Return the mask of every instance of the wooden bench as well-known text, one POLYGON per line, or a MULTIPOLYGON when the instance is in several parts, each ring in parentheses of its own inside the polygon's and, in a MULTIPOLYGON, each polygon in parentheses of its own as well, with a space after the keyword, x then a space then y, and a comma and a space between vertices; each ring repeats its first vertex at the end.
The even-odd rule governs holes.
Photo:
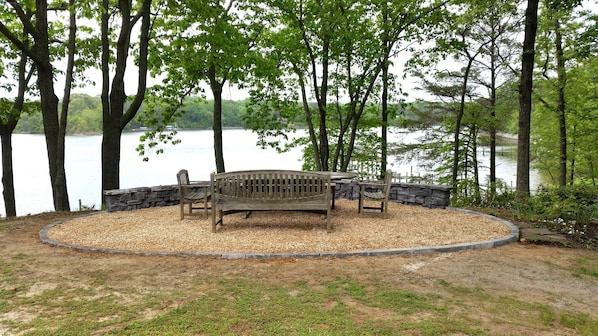
POLYGON ((220 173, 212 173, 210 182, 212 202, 212 231, 216 232, 217 224, 223 224, 223 215, 238 212, 265 211, 305 211, 316 212, 325 214, 327 232, 331 232, 332 226, 329 219, 331 208, 331 180, 329 175, 312 172, 277 170, 255 170, 220 173))

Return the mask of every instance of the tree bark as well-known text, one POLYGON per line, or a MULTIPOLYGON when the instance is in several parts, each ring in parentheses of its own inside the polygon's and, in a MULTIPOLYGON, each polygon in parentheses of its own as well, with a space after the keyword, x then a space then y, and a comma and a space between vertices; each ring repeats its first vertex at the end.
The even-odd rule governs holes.
POLYGON ((489 191, 492 198, 495 195, 496 191, 496 146, 497 138, 496 124, 497 86, 496 82, 497 74, 497 48, 495 40, 493 39, 490 47, 491 53, 491 61, 490 70, 491 74, 490 93, 490 128, 489 126, 490 144, 489 191))
POLYGON ((6 111, 7 119, 0 121, 0 137, 2 149, 2 179, 4 203, 7 217, 12 217, 16 216, 16 205, 14 185, 13 157, 12 152, 12 135, 18 122, 18 116, 23 112, 25 99, 25 93, 34 72, 35 66, 31 67, 30 71, 27 71, 27 64, 28 58, 26 52, 22 51, 20 57, 18 68, 18 84, 17 95, 12 107, 13 111, 6 111))
POLYGON ((382 116, 381 139, 381 174, 384 175, 387 169, 388 143, 388 117, 389 113, 388 108, 388 69, 389 67, 388 62, 384 62, 382 70, 382 79, 383 83, 382 98, 382 116))
POLYGON ((453 154, 452 177, 452 193, 456 195, 458 192, 458 183, 460 148, 460 135, 462 120, 465 113, 465 109, 468 84, 469 77, 475 57, 466 52, 468 58, 468 62, 463 75, 463 82, 461 88, 461 95, 459 105, 459 109, 456 117, 453 142, 453 154))
POLYGON ((566 76, 565 59, 562 42, 562 34, 559 20, 555 17, 553 22, 555 33, 555 43, 557 67, 557 75, 558 79, 557 90, 558 99, 557 106, 557 113, 559 124, 559 186, 562 187, 566 186, 567 182, 567 139, 566 116, 566 101, 565 96, 566 76))
MULTIPOLYGON (((14 125, 10 131, 10 127, 3 125, 0 129, 0 138, 2 150, 2 176, 3 196, 5 205, 6 217, 12 217, 16 216, 16 207, 14 183, 13 165, 12 146, 12 130, 14 130, 14 125)), ((13 118, 15 127, 16 125, 16 119, 13 118)))
POLYGON ((109 1, 104 0, 102 4, 105 11, 102 17, 101 27, 102 33, 102 76, 103 80, 102 89, 103 132, 102 149, 102 204, 105 199, 103 191, 120 188, 120 163, 121 137, 123 129, 136 115, 144 98, 147 84, 147 78, 149 33, 151 28, 150 15, 151 0, 143 0, 140 11, 135 15, 131 16, 132 0, 118 0, 118 6, 121 17, 120 32, 116 47, 116 57, 114 63, 115 68, 111 87, 110 83, 110 67, 114 64, 110 61, 109 26, 110 14, 109 1), (141 18, 138 65, 139 72, 137 94, 129 107, 125 111, 125 103, 127 99, 125 88, 125 76, 131 41, 131 30, 139 18, 141 18))
POLYGON ((538 6, 539 0, 528 0, 525 18, 525 32, 523 48, 521 77, 519 91, 519 108, 518 141, 517 174, 516 191, 520 199, 528 198, 530 192, 530 182, 529 178, 530 174, 530 131, 532 104, 532 93, 535 45, 536 34, 537 30, 538 6))
POLYGON ((35 40, 35 46, 37 73, 37 82, 40 94, 40 100, 42 112, 42 117, 46 142, 53 198, 55 210, 60 211, 70 211, 64 164, 64 146, 59 146, 60 136, 60 131, 58 113, 58 98, 55 93, 54 88, 54 74, 53 67, 50 61, 50 57, 47 14, 47 0, 36 0, 36 25, 37 37, 35 40))
POLYGON ((216 77, 216 70, 215 65, 211 65, 208 70, 208 78, 211 90, 214 97, 213 106, 213 127, 214 149, 216 168, 218 173, 225 172, 225 168, 223 148, 222 112, 222 90, 223 84, 218 81, 216 77))

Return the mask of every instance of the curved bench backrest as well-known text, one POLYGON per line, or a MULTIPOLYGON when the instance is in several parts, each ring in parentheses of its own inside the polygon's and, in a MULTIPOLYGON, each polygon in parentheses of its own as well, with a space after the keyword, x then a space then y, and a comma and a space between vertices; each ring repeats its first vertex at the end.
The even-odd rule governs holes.
POLYGON ((281 170, 253 170, 251 171, 241 171, 221 173, 211 175, 211 181, 213 194, 212 197, 223 199, 245 199, 269 201, 274 201, 305 200, 317 198, 324 199, 329 199, 331 194, 330 189, 330 177, 324 174, 312 172, 281 170))

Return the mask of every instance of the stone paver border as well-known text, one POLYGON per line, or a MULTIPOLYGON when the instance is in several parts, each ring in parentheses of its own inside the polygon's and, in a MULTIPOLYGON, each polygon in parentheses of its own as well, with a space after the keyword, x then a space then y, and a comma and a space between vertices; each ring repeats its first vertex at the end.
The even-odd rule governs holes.
MULTIPOLYGON (((511 233, 503 237, 491 240, 440 246, 428 246, 413 248, 381 249, 375 250, 359 250, 344 252, 335 252, 277 253, 234 253, 202 252, 136 251, 105 248, 99 248, 67 244, 52 239, 48 237, 49 230, 58 225, 62 224, 64 221, 59 221, 50 224, 44 227, 39 233, 42 242, 53 246, 91 252, 97 252, 113 254, 124 254, 146 256, 170 256, 193 257, 213 257, 225 259, 261 259, 284 258, 338 258, 354 256, 410 255, 443 252, 454 252, 466 250, 492 248, 506 245, 519 240, 520 234, 519 228, 510 222, 497 217, 469 210, 448 207, 447 209, 455 211, 460 211, 485 217, 500 222, 508 227, 511 233)), ((75 218, 100 214, 103 212, 98 212, 81 216, 77 216, 64 220, 66 221, 75 218)))

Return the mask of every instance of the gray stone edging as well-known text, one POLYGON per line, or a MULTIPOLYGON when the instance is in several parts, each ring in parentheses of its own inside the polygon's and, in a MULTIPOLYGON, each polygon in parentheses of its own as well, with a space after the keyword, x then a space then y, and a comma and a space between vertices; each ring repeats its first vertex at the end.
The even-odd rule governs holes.
MULTIPOLYGON (((119 211, 123 211, 160 206, 167 206, 179 204, 178 185, 159 185, 161 186, 144 187, 110 190, 104 191, 106 209, 108 212, 119 211)), ((418 205, 433 208, 446 208, 450 203, 450 193, 452 188, 448 186, 427 184, 392 182, 389 200, 408 205, 418 205)), ((359 197, 359 186, 355 180, 341 180, 335 182, 335 198, 342 198, 356 201, 359 197)))
MULTIPOLYGON (((250 253, 202 252, 182 252, 166 251, 162 252, 154 251, 138 251, 104 248, 98 248, 67 244, 52 239, 47 236, 50 229, 63 223, 64 221, 58 221, 45 226, 39 233, 40 238, 43 242, 52 246, 60 247, 83 251, 94 252, 99 252, 113 254, 123 254, 147 256, 170 256, 193 257, 215 257, 225 259, 262 259, 285 258, 322 258, 331 257, 338 258, 354 256, 374 256, 403 255, 424 254, 440 252, 456 252, 465 250, 493 248, 506 245, 519 240, 519 231, 518 227, 506 220, 493 216, 469 210, 449 207, 448 210, 455 211, 459 211, 482 216, 498 221, 505 225, 510 229, 511 233, 503 237, 491 240, 436 246, 427 246, 412 248, 382 249, 372 250, 359 250, 344 252, 325 252, 275 253, 266 253, 254 252, 250 253)), ((103 213, 103 211, 69 218, 65 221, 76 218, 94 215, 103 213)))

